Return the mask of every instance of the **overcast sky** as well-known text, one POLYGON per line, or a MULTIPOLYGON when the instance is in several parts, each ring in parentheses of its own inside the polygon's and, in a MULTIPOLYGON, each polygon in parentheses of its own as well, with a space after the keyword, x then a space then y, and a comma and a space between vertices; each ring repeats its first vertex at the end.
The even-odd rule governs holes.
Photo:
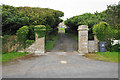
POLYGON ((106 9, 107 7, 107 5, 114 4, 118 4, 118 3, 120 0, 2 0, 1 2, 0 0, 0 4, 3 4, 10 5, 18 7, 19 6, 25 6, 38 7, 45 8, 49 8, 62 11, 64 12, 64 16, 63 19, 69 18, 73 16, 79 15, 87 12, 93 13, 97 11, 100 12, 106 9))

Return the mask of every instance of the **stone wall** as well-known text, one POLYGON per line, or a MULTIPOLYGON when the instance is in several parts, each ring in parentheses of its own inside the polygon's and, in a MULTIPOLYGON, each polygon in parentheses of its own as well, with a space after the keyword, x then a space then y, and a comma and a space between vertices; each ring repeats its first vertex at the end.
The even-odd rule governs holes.
POLYGON ((95 43, 97 42, 93 40, 94 41, 88 41, 88 52, 90 53, 94 52, 98 52, 98 48, 97 47, 95 47, 99 45, 95 43))
POLYGON ((17 51, 19 46, 17 42, 17 36, 8 36, 4 37, 4 39, 2 41, 2 53, 10 52, 15 51, 17 51))
POLYGON ((92 41, 88 41, 88 52, 91 53, 98 52, 99 48, 98 50, 98 42, 99 42, 97 38, 96 39, 96 35, 94 35, 94 40, 92 41))

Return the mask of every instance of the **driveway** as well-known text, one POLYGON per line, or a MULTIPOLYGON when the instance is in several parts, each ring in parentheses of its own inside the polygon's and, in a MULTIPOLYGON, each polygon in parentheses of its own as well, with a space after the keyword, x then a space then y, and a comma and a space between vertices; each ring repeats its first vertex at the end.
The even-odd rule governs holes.
POLYGON ((62 33, 62 32, 58 34, 58 39, 56 43, 53 48, 53 49, 50 50, 50 52, 70 52, 77 51, 77 45, 78 47, 77 41, 72 38, 68 35, 64 33, 62 33))
POLYGON ((49 52, 47 56, 42 56, 30 58, 21 60, 21 59, 17 61, 13 61, 5 64, 3 64, 3 77, 6 78, 117 78, 118 76, 118 63, 105 62, 101 61, 91 60, 86 58, 81 55, 80 55, 76 52, 49 52))

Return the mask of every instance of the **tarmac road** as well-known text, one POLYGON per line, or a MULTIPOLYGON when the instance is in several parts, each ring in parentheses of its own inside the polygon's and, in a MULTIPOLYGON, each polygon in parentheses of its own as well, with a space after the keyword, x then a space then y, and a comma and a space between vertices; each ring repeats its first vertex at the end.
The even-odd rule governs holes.
POLYGON ((3 65, 3 78, 117 78, 118 76, 118 63, 105 62, 101 61, 91 60, 86 58, 81 55, 78 55, 78 53, 68 52, 49 52, 47 56, 42 56, 36 57, 20 60, 7 63, 3 65))

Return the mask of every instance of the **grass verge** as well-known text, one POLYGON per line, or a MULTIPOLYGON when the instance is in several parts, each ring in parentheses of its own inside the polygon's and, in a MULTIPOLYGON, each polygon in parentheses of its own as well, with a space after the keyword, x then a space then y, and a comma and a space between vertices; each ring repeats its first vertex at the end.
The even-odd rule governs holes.
POLYGON ((55 43, 56 43, 56 42, 58 38, 58 34, 56 35, 50 35, 46 37, 46 39, 45 50, 47 51, 53 48, 55 43))
POLYGON ((118 57, 120 57, 120 53, 118 52, 98 52, 96 53, 91 53, 85 54, 86 57, 92 59, 103 61, 116 62, 120 62, 120 58, 118 57))
POLYGON ((11 60, 25 55, 29 53, 27 52, 10 52, 8 53, 0 54, 0 57, 2 54, 2 59, 0 59, 1 62, 6 62, 11 60))
POLYGON ((65 33, 67 34, 73 38, 74 39, 78 41, 78 35, 73 34, 69 33, 65 33))

